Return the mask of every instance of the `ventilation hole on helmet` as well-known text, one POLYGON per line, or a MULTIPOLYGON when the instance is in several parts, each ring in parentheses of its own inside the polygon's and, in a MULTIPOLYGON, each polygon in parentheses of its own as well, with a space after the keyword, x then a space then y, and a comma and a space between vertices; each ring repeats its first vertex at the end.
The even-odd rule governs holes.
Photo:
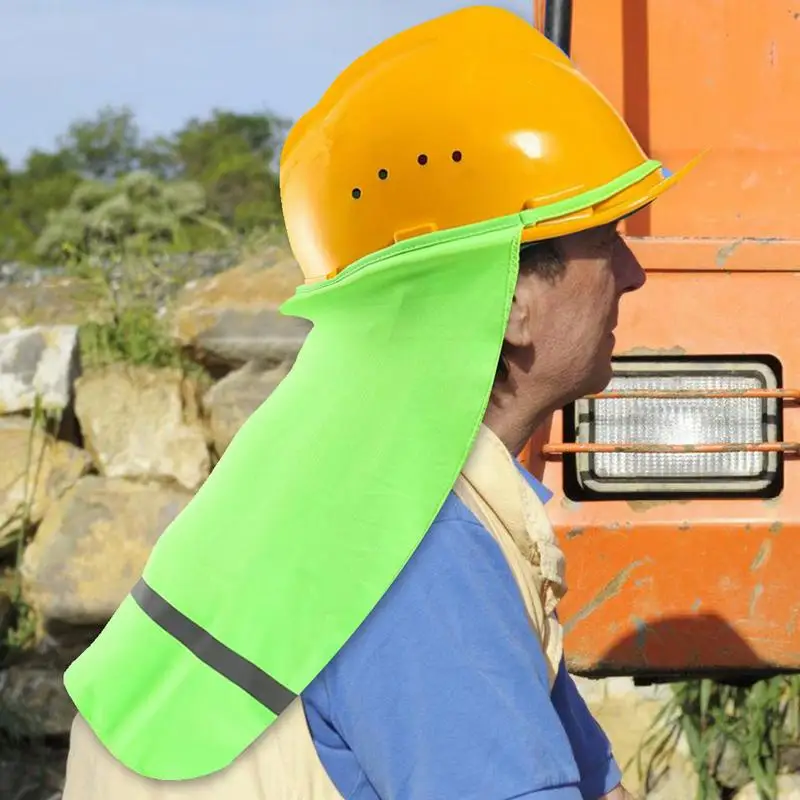
POLYGON ((456 162, 460 162, 462 159, 462 152, 459 150, 454 150, 451 156, 453 161, 456 162))
POLYGON ((387 170, 382 168, 378 172, 378 176, 380 180, 386 180, 388 177, 388 172, 387 170))
POLYGON ((354 188, 351 193, 353 198, 355 199, 359 199, 361 197, 362 193, 361 189, 359 188, 354 188))
POLYGON ((428 156, 425 154, 420 154, 417 159, 418 163, 418 164, 423 165, 423 166, 427 164, 428 160, 428 156))

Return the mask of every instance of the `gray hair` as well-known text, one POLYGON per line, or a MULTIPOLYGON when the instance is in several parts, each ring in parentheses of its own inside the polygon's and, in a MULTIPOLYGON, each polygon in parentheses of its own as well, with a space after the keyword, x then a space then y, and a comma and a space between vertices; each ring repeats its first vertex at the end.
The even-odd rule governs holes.
MULTIPOLYGON (((566 265, 561 256, 556 238, 534 242, 523 243, 520 248, 519 277, 535 275, 546 281, 553 283, 565 273, 566 265)), ((508 367, 502 351, 495 374, 495 383, 502 382, 508 378, 508 367)))

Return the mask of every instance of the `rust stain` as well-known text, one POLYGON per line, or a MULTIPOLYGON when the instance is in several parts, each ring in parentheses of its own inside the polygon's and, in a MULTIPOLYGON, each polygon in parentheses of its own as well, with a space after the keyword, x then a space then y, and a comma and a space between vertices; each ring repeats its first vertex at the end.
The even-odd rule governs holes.
POLYGON ((738 239, 720 248, 717 252, 715 259, 716 266, 723 269, 730 256, 744 243, 745 239, 738 239))
POLYGON ((687 354, 687 350, 682 347, 677 345, 670 348, 650 348, 642 346, 638 346, 619 353, 620 356, 682 356, 687 354))
POLYGON ((757 584, 754 588, 752 593, 750 602, 749 607, 749 614, 750 618, 754 618, 756 611, 756 606, 759 599, 762 595, 764 590, 762 584, 757 584))
POLYGON ((770 540, 765 540, 761 545, 750 567, 751 571, 755 571, 761 568, 768 560, 771 554, 772 548, 772 544, 770 540))
POLYGON ((636 632, 635 640, 637 649, 640 651, 640 656, 643 655, 643 651, 646 645, 647 636, 650 629, 646 622, 638 616, 632 615, 629 618, 631 623, 634 627, 636 632))
POLYGON ((646 512, 651 509, 667 505, 685 504, 689 502, 684 500, 665 499, 663 500, 630 500, 626 503, 631 510, 638 513, 646 512))
POLYGON ((603 604, 612 598, 618 595, 634 570, 649 561, 651 559, 641 559, 628 565, 615 576, 586 604, 568 620, 563 624, 563 630, 566 635, 573 629, 575 625, 587 618, 603 604))
POLYGON ((583 399, 592 400, 623 399, 765 399, 781 399, 791 401, 800 400, 800 390, 788 389, 699 390, 694 389, 668 390, 637 389, 633 390, 607 390, 602 392, 586 395, 583 399))
POLYGON ((799 611, 796 607, 792 612, 789 620, 785 628, 787 634, 791 636, 795 634, 797 627, 798 615, 799 611))
POLYGON ((661 453, 674 454, 697 453, 778 452, 792 454, 800 454, 800 442, 732 443, 675 444, 645 443, 569 443, 542 446, 542 453, 547 457, 557 455, 587 453, 640 453, 644 454, 661 453))
MULTIPOLYGON (((726 244, 718 249, 715 259, 715 263, 717 267, 723 269, 731 255, 744 243, 769 244, 779 241, 778 237, 743 237, 726 244)), ((773 67, 775 62, 770 62, 773 67)), ((771 51, 770 56, 774 55, 771 51)))

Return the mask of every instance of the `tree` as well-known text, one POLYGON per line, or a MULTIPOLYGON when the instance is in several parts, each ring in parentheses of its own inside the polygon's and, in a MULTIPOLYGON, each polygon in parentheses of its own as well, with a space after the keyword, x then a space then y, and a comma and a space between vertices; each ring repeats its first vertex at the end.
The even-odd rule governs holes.
POLYGON ((9 169, 7 163, 0 167, 0 259, 32 260, 34 256, 34 243, 46 224, 48 211, 66 204, 75 188, 80 183, 81 177, 70 168, 71 160, 62 152, 50 153, 34 150, 29 155, 23 168, 16 171, 9 169))
POLYGON ((195 183, 186 181, 163 182, 145 171, 136 171, 124 176, 114 183, 95 181, 85 181, 76 188, 65 208, 50 212, 47 225, 37 241, 35 251, 41 258, 56 259, 67 249, 76 249, 86 252, 118 251, 142 245, 168 247, 178 241, 187 226, 203 225, 206 203, 202 187, 195 183))
POLYGON ((59 147, 72 161, 71 166, 85 177, 101 180, 113 179, 138 168, 141 150, 141 134, 132 111, 129 107, 116 108, 107 105, 99 111, 95 118, 77 120, 70 125, 67 132, 57 140, 59 147))
POLYGON ((271 227, 281 221, 278 177, 274 165, 288 122, 269 114, 237 114, 229 111, 215 110, 208 121, 193 119, 174 136, 174 147, 183 177, 199 182, 205 190, 210 210, 218 215, 221 221, 241 232, 261 227, 271 227))
POLYGON ((0 260, 38 261, 59 256, 58 237, 64 235, 64 241, 76 242, 84 236, 93 241, 122 235, 126 225, 139 236, 175 212, 182 221, 178 227, 169 222, 170 233, 147 233, 152 239, 169 239, 171 247, 201 248, 219 246, 221 227, 242 235, 282 225, 276 161, 288 123, 269 113, 245 114, 215 109, 208 119, 193 119, 175 133, 144 139, 130 108, 106 106, 93 117, 81 119, 71 124, 53 152, 31 151, 22 169, 13 170, 0 158, 0 260), (202 217, 190 222, 180 214, 177 196, 202 190, 204 198, 202 217), (143 171, 155 180, 163 208, 150 196, 152 217, 144 214, 143 198, 134 199, 133 185, 144 185, 143 171), (101 237, 97 219, 104 219, 107 231, 101 237), (126 175, 135 175, 130 184, 123 182, 126 175))

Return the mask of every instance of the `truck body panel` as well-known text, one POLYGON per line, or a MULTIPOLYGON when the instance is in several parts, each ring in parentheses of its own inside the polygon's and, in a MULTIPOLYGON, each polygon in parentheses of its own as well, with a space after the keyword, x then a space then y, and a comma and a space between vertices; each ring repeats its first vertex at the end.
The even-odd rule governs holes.
MULTIPOLYGON (((800 389, 800 108, 792 99, 800 95, 800 1, 755 4, 742 0, 574 0, 572 58, 623 114, 647 152, 674 170, 707 147, 711 151, 687 179, 648 208, 623 222, 623 232, 649 275, 644 289, 623 298, 614 357, 661 359, 765 357, 778 361, 781 389, 800 389)), ((780 448, 781 486, 770 496, 575 498, 567 474, 577 466, 559 447, 572 440, 574 408, 555 414, 530 442, 522 458, 556 495, 547 508, 567 558, 568 592, 560 607, 570 668, 579 674, 671 677, 712 672, 748 673, 800 669, 800 461, 795 443, 800 442, 800 403, 788 396, 778 401, 780 436, 768 446, 780 448)))

